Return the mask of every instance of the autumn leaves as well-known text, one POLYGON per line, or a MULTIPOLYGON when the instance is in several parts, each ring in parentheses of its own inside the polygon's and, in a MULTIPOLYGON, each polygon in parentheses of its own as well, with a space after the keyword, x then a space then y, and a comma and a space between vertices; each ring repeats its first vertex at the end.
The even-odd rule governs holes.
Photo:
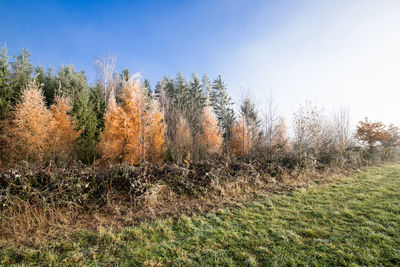
MULTIPOLYGON (((113 90, 108 98, 106 112, 104 118, 104 129, 100 135, 100 140, 97 147, 100 157, 96 162, 106 165, 122 163, 131 164, 137 164, 145 161, 157 163, 163 161, 166 156, 166 126, 164 118, 164 113, 156 97, 150 97, 146 89, 141 83, 138 76, 132 76, 124 85, 121 101, 117 104, 113 90)), ((35 81, 30 81, 22 94, 21 101, 16 107, 5 128, 5 135, 11 162, 25 161, 36 164, 41 164, 51 161, 59 163, 66 163, 74 158, 75 141, 82 132, 76 130, 76 123, 70 115, 71 108, 69 98, 60 92, 56 95, 55 102, 50 108, 46 107, 42 91, 35 81)), ((205 106, 200 117, 201 130, 196 135, 197 141, 203 152, 209 154, 220 152, 223 138, 214 110, 211 106, 205 106)), ((182 155, 188 155, 193 137, 186 119, 182 116, 177 124, 175 144, 182 151, 182 155)))
POLYGON ((51 159, 64 162, 71 158, 74 148, 75 139, 80 135, 80 131, 75 131, 75 123, 71 116, 68 114, 71 108, 68 97, 57 95, 55 103, 48 109, 45 104, 44 98, 41 89, 31 80, 22 94, 21 101, 16 107, 14 112, 5 128, 6 143, 9 147, 10 156, 11 160, 18 161, 22 160, 34 163, 42 163, 51 159))
POLYGON ((107 111, 105 117, 105 128, 101 135, 101 140, 99 146, 103 156, 103 160, 109 164, 120 163, 136 164, 143 161, 159 162, 163 155, 165 149, 164 142, 165 127, 163 121, 163 115, 156 100, 148 98, 144 88, 135 77, 131 77, 125 86, 124 93, 122 100, 123 104, 117 105, 113 92, 109 98, 107 111))

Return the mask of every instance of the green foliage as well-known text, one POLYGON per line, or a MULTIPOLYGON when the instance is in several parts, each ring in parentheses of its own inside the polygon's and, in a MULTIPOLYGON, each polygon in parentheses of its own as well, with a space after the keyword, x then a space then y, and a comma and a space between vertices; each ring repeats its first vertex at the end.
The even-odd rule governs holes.
POLYGON ((106 104, 104 98, 104 91, 101 86, 97 85, 91 88, 90 87, 89 99, 93 107, 94 112, 96 116, 98 124, 97 125, 96 135, 97 137, 104 128, 104 115, 106 111, 106 104))
POLYGON ((54 102, 55 96, 60 86, 58 78, 54 74, 53 76, 52 70, 50 67, 46 73, 43 68, 39 66, 35 68, 35 70, 36 80, 39 85, 42 85, 42 89, 44 97, 45 97, 46 105, 50 107, 54 102))
POLYGON ((202 85, 196 73, 192 73, 192 78, 188 92, 188 99, 185 105, 185 111, 192 137, 192 149, 191 154, 195 156, 195 159, 197 159, 198 153, 198 145, 199 143, 197 135, 201 132, 201 115, 205 106, 206 98, 202 89, 202 85))
POLYGON ((255 103, 254 103, 249 94, 248 94, 243 97, 240 107, 240 114, 244 121, 248 136, 248 140, 247 145, 249 146, 247 149, 251 155, 255 151, 260 142, 262 137, 262 133, 260 129, 261 124, 261 120, 259 118, 255 103))
POLYGON ((214 80, 211 93, 211 102, 216 114, 217 118, 219 122, 219 125, 223 131, 224 143, 224 147, 225 153, 230 154, 230 146, 229 144, 232 138, 232 129, 235 118, 234 111, 232 107, 233 103, 230 96, 228 94, 226 89, 226 85, 221 76, 219 75, 217 79, 214 80))
POLYGON ((151 98, 152 92, 150 81, 148 79, 144 79, 143 83, 144 89, 145 87, 145 92, 148 98, 151 98))
POLYGON ((62 92, 69 96, 71 100, 71 104, 72 108, 71 113, 74 117, 76 121, 78 130, 82 130, 83 131, 77 140, 77 156, 83 163, 91 163, 95 158, 96 152, 95 147, 98 140, 98 130, 101 124, 99 122, 95 110, 100 104, 96 105, 96 108, 90 100, 90 94, 86 77, 84 72, 76 72, 72 65, 61 67, 58 73, 58 77, 61 87, 62 92))
POLYGON ((19 56, 14 56, 14 60, 11 64, 10 85, 13 91, 13 97, 12 102, 13 104, 17 103, 20 98, 22 92, 25 88, 28 82, 32 77, 34 70, 33 66, 30 59, 31 55, 27 49, 21 49, 19 56))
POLYGON ((207 74, 204 74, 202 80, 202 85, 201 83, 202 90, 205 95, 206 101, 206 105, 209 105, 210 103, 211 92, 212 86, 211 82, 207 74))
POLYGON ((9 112, 11 108, 11 104, 13 97, 12 89, 9 85, 9 77, 10 69, 9 58, 7 54, 7 49, 5 45, 0 49, 0 120, 5 119, 9 112))
POLYGON ((121 74, 120 77, 122 81, 127 82, 129 79, 131 75, 130 76, 130 72, 129 69, 124 69, 121 74))

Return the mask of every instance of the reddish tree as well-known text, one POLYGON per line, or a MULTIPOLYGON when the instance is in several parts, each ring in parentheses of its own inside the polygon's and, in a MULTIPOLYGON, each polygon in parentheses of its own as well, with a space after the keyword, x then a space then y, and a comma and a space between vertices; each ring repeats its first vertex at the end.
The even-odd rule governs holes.
POLYGON ((381 122, 370 122, 366 117, 364 121, 360 121, 356 131, 355 137, 361 142, 367 145, 371 148, 378 142, 382 143, 382 142, 388 138, 388 133, 386 129, 385 130, 385 125, 381 122))
POLYGON ((388 127, 387 132, 387 137, 384 141, 383 139, 382 145, 386 148, 395 147, 400 146, 400 129, 394 125, 392 124, 391 123, 388 127))

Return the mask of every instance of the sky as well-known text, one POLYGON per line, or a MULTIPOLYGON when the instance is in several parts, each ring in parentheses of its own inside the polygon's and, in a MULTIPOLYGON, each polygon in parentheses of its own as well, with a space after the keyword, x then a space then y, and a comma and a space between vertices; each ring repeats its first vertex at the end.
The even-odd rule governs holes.
POLYGON ((188 78, 193 71, 201 75, 206 72, 211 78, 222 75, 235 102, 239 100, 243 91, 249 91, 261 107, 266 97, 272 96, 281 115, 286 117, 289 125, 293 114, 301 103, 308 100, 324 108, 327 115, 343 107, 348 107, 353 124, 367 116, 371 119, 400 125, 400 1, 379 0, 327 0, 303 1, 297 0, 265 1, 247 0, 160 1, 38 1, 0 0, 0 11, 3 19, 0 28, 0 42, 5 43, 11 55, 17 54, 21 48, 28 48, 32 55, 33 63, 56 69, 62 64, 73 64, 77 70, 85 70, 91 83, 95 83, 96 75, 94 61, 108 54, 117 55, 117 71, 128 68, 133 72, 139 72, 154 84, 163 76, 174 76, 181 70, 188 78))

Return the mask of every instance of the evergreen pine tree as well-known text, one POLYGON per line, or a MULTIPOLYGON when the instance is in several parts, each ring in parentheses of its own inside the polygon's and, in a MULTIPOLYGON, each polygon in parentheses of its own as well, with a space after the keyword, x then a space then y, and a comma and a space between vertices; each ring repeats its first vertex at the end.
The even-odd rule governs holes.
POLYGON ((77 129, 83 131, 77 140, 77 155, 80 160, 85 163, 91 163, 95 157, 95 147, 97 142, 98 132, 98 123, 94 107, 89 98, 89 91, 86 77, 84 72, 76 72, 72 65, 61 67, 58 74, 58 78, 61 86, 61 90, 70 98, 72 108, 71 113, 75 119, 77 125, 77 129))
POLYGON ((27 49, 23 49, 18 56, 14 56, 14 62, 11 62, 11 67, 12 67, 10 75, 10 85, 13 91, 13 98, 12 100, 13 104, 17 103, 21 95, 21 93, 25 88, 32 76, 34 70, 30 60, 31 55, 27 49))
POLYGON ((149 80, 148 79, 144 79, 143 84, 143 86, 145 90, 145 94, 146 94, 148 98, 151 98, 152 94, 151 85, 149 80))
MULTIPOLYGON (((7 49, 5 45, 0 49, 0 120, 2 120, 6 118, 11 108, 11 104, 13 96, 11 88, 9 84, 9 75, 10 69, 9 62, 9 58, 7 54, 7 49)), ((0 126, 0 134, 1 132, 1 124, 0 126)))
POLYGON ((224 152, 230 155, 230 142, 232 138, 232 128, 234 121, 234 111, 232 108, 233 104, 230 97, 227 93, 226 89, 226 85, 222 79, 223 78, 219 75, 217 79, 214 80, 211 93, 211 103, 214 108, 219 124, 219 125, 223 132, 224 142, 224 152))
POLYGON ((206 105, 210 105, 210 101, 212 85, 210 80, 207 74, 204 74, 202 80, 202 90, 205 95, 206 99, 206 105))
POLYGON ((240 107, 240 113, 242 120, 240 121, 244 124, 240 127, 242 127, 243 135, 242 140, 248 140, 242 143, 242 146, 248 146, 242 148, 242 151, 246 151, 246 155, 252 152, 252 150, 258 143, 261 134, 260 129, 260 125, 261 121, 258 117, 258 112, 257 112, 255 103, 252 100, 249 94, 246 94, 243 98, 240 107))
MULTIPOLYGON (((106 105, 104 95, 104 91, 101 86, 98 84, 95 86, 90 88, 89 95, 89 99, 93 107, 93 109, 97 119, 97 125, 96 136, 99 136, 100 132, 103 131, 104 127, 104 117, 106 110, 106 105)), ((115 95, 112 96, 115 98, 115 95)))
POLYGON ((197 75, 198 74, 192 73, 192 79, 188 93, 187 101, 185 107, 185 113, 189 126, 192 138, 191 153, 194 160, 198 159, 199 153, 199 146, 198 137, 200 136, 202 128, 201 125, 201 117, 205 103, 206 99, 202 91, 202 88, 200 80, 197 75))

